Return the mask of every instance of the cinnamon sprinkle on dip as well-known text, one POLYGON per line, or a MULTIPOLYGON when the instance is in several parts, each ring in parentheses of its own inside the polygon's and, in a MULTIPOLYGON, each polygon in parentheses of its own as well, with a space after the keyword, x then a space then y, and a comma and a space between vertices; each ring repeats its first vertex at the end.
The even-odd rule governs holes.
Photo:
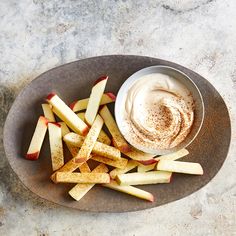
POLYGON ((153 73, 142 77, 131 86, 124 98, 124 105, 121 109, 123 118, 123 124, 124 136, 132 140, 133 145, 142 149, 142 147, 159 150, 173 148, 182 142, 190 132, 194 118, 194 100, 189 90, 180 82, 176 79, 167 75, 158 73, 153 73))

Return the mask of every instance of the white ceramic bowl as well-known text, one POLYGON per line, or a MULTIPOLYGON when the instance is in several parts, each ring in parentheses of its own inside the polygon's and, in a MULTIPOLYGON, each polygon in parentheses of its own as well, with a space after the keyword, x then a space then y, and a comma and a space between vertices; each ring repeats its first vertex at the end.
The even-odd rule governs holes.
POLYGON ((136 148, 138 148, 142 151, 153 154, 160 155, 166 154, 177 151, 188 146, 195 139, 201 128, 204 118, 204 105, 201 93, 196 85, 187 75, 180 71, 174 68, 166 66, 159 65, 157 66, 153 66, 142 69, 138 71, 129 77, 123 84, 119 90, 116 100, 115 107, 115 116, 117 124, 120 130, 124 137, 130 144, 136 148), (143 147, 137 147, 133 141, 129 136, 125 136, 122 124, 123 120, 122 114, 119 109, 124 106, 126 96, 129 89, 135 82, 145 75, 151 74, 153 73, 159 73, 167 75, 173 77, 186 86, 189 91, 191 92, 195 103, 194 120, 192 127, 190 132, 183 142, 176 146, 172 148, 168 149, 160 149, 160 150, 143 147))

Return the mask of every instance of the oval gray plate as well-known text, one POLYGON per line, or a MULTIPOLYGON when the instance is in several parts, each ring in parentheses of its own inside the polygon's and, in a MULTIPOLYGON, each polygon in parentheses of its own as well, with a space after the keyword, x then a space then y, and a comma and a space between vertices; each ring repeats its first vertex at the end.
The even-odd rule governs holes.
POLYGON ((10 110, 4 126, 4 145, 7 158, 13 170, 25 186, 40 197, 55 203, 65 206, 83 210, 98 212, 116 212, 135 211, 158 206, 180 199, 196 191, 205 185, 214 177, 221 167, 226 158, 230 142, 231 134, 230 121, 227 108, 222 98, 212 85, 199 75, 188 69, 174 63, 154 58, 138 56, 113 55, 107 56, 95 57, 74 62, 58 67, 44 73, 38 77, 22 90, 13 104, 10 110), (172 182, 169 184, 142 186, 139 187, 154 194, 155 200, 153 203, 147 202, 131 196, 98 186, 94 187, 87 195, 78 202, 74 201, 67 193, 74 186, 70 184, 54 184, 50 181, 51 169, 50 155, 48 137, 45 141, 38 161, 29 161, 24 158, 38 118, 42 113, 41 104, 49 92, 56 92, 68 104, 77 99, 88 97, 94 80, 100 76, 106 74, 110 77, 106 91, 117 92, 124 81, 135 72, 145 67, 155 65, 164 65, 173 67, 182 71, 188 75, 196 84, 199 88, 202 94, 205 106, 205 119, 201 130, 197 137, 189 147, 190 154, 181 160, 198 162, 203 166, 204 172, 204 176, 197 176, 174 174, 172 182))

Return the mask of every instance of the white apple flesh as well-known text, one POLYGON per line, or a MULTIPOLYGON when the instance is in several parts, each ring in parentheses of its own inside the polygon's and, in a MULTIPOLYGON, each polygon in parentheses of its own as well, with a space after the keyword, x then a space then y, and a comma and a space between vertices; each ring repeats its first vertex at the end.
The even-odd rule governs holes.
POLYGON ((161 171, 149 171, 151 172, 141 173, 130 173, 117 175, 116 180, 120 185, 142 185, 149 184, 166 183, 170 183, 172 173, 171 172, 161 171))
POLYGON ((143 173, 154 169, 156 165, 156 163, 155 163, 148 165, 143 165, 139 163, 138 168, 137 166, 137 171, 143 173))
POLYGON ((203 175, 203 171, 202 167, 199 163, 187 162, 176 161, 166 160, 160 160, 158 163, 156 168, 157 170, 174 172, 179 173, 189 174, 196 175, 203 175))
POLYGON ((168 154, 160 156, 155 158, 156 161, 163 160, 173 160, 173 161, 181 158, 189 154, 189 151, 188 150, 184 148, 185 149, 182 149, 173 153, 168 154))
POLYGON ((93 184, 110 183, 110 178, 109 174, 105 173, 82 173, 72 172, 74 173, 66 172, 56 172, 55 179, 56 183, 78 183, 85 184, 89 183, 93 184))
POLYGON ((97 114, 99 107, 105 88, 108 78, 108 76, 104 76, 104 77, 99 78, 95 83, 92 89, 89 99, 87 107, 85 114, 85 119, 86 123, 90 125, 90 127, 93 123, 97 114))
POLYGON ((44 112, 44 117, 50 122, 56 122, 54 115, 52 111, 52 106, 48 104, 42 104, 43 114, 44 112))
POLYGON ((111 180, 111 182, 107 184, 103 184, 102 186, 115 190, 121 192, 134 196, 139 198, 153 202, 154 200, 154 196, 150 193, 135 187, 127 185, 128 186, 121 186, 118 184, 113 180, 111 180))
POLYGON ((37 160, 39 156, 40 152, 45 136, 47 129, 48 120, 45 117, 41 116, 40 116, 37 123, 34 133, 32 138, 26 155, 26 159, 33 160, 37 160))
POLYGON ((52 167, 53 171, 55 171, 62 167, 64 164, 63 143, 62 145, 62 133, 60 124, 56 123, 48 123, 49 137, 50 148, 51 154, 52 167))

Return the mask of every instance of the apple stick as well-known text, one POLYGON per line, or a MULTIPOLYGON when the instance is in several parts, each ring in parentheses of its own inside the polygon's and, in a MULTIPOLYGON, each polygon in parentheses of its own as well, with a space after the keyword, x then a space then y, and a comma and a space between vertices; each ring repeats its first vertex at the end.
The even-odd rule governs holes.
POLYGON ((66 134, 70 133, 70 131, 65 122, 59 122, 57 123, 61 125, 62 136, 63 138, 66 134))
POLYGON ((95 82, 92 89, 89 99, 87 107, 85 114, 85 120, 87 124, 92 125, 92 124, 94 121, 98 111, 99 107, 105 88, 108 78, 108 76, 105 76, 101 77, 97 80, 95 82))
MULTIPOLYGON (((77 184, 69 191, 69 195, 77 201, 79 201, 92 187, 96 184, 77 184)), ((100 164, 91 172, 94 173, 104 173, 108 172, 108 168, 104 164, 100 164)))
POLYGON ((34 133, 32 138, 26 155, 26 159, 33 160, 37 160, 39 156, 40 152, 45 136, 47 129, 47 125, 48 121, 45 117, 41 116, 40 116, 37 123, 34 133))
POLYGON ((109 174, 105 173, 79 173, 73 172, 75 173, 65 172, 57 172, 55 176, 55 181, 58 183, 78 183, 85 184, 89 183, 94 184, 108 183, 110 182, 110 178, 109 174))
POLYGON ((137 162, 133 160, 129 160, 125 168, 122 169, 118 168, 113 169, 110 173, 109 173, 112 179, 115 179, 117 175, 126 173, 135 168, 135 166, 136 168, 138 164, 137 162))
POLYGON ((156 169, 158 170, 169 171, 179 173, 189 174, 196 175, 203 175, 203 170, 200 164, 199 163, 187 162, 176 161, 166 160, 160 160, 157 165, 156 169))
MULTIPOLYGON (((66 144, 69 150, 73 157, 75 157, 79 151, 79 147, 76 147, 71 145, 67 143, 66 144)), ((83 165, 79 166, 79 169, 81 173, 90 173, 91 171, 86 161, 83 165)))
POLYGON ((93 153, 98 155, 106 157, 113 160, 119 160, 121 158, 121 154, 119 150, 111 146, 109 146, 105 144, 98 142, 96 142, 93 149, 93 153))
MULTIPOLYGON (((52 107, 52 110, 55 115, 59 118, 61 119, 59 120, 63 120, 64 118, 62 114, 54 107, 52 107)), ((69 121, 63 123, 67 123, 66 124, 69 128, 75 132, 72 124, 69 123, 69 121)), ((89 131, 89 128, 88 129, 89 131)))
MULTIPOLYGON (((119 150, 113 147, 96 141, 92 151, 92 153, 99 155, 115 160, 117 160, 121 158, 121 154, 119 150)), ((84 137, 79 135, 72 132, 63 137, 63 139, 65 142, 70 144, 74 146, 81 147, 84 141, 84 137)))
POLYGON ((89 129, 87 125, 71 110, 56 94, 55 94, 52 93, 47 96, 47 100, 53 107, 53 112, 63 121, 74 131, 83 135, 86 135, 89 129))
POLYGON ((189 151, 188 150, 184 148, 185 149, 182 149, 176 152, 160 156, 155 158, 156 161, 163 160, 171 160, 173 161, 181 158, 189 154, 189 151))
POLYGON ((139 163, 137 170, 139 172, 143 173, 154 169, 156 165, 156 163, 155 163, 148 165, 143 165, 139 163))
POLYGON ((63 146, 62 141, 62 133, 60 124, 56 123, 48 123, 49 137, 50 148, 51 154, 52 167, 53 171, 55 171, 62 167, 64 164, 63 146))
POLYGON ((106 105, 102 107, 99 113, 102 117, 108 129, 112 136, 114 141, 116 144, 118 149, 121 151, 126 153, 126 152, 130 151, 130 148, 128 144, 125 140, 121 133, 120 132, 114 119, 112 115, 106 105))
MULTIPOLYGON (((86 109, 88 104, 89 98, 85 98, 87 99, 78 100, 72 103, 71 102, 70 108, 75 112, 81 111, 86 109)), ((116 96, 112 93, 108 92, 110 93, 104 93, 102 96, 100 103, 100 105, 103 105, 114 102, 116 98, 116 96)))
POLYGON ((130 152, 124 153, 126 155, 130 157, 134 158, 138 160, 150 160, 156 156, 155 154, 146 153, 135 148, 131 146, 130 147, 130 152))
MULTIPOLYGON (((185 149, 182 149, 173 153, 168 154, 160 156, 157 157, 149 160, 142 160, 138 161, 143 165, 150 165, 155 163, 158 162, 158 161, 163 159, 164 160, 176 160, 181 158, 189 154, 188 150, 184 148, 185 149)), ((126 153, 126 155, 130 157, 131 158, 132 158, 129 153, 126 153)), ((150 155, 152 154, 148 154, 146 155, 150 155)), ((141 155, 140 158, 141 159, 141 155)))
POLYGON ((54 115, 51 108, 51 105, 47 104, 42 104, 43 114, 44 112, 44 117, 50 122, 56 122, 54 115))
POLYGON ((146 161, 148 164, 148 162, 152 163, 153 162, 157 162, 152 158, 156 155, 145 153, 136 149, 132 147, 130 147, 131 151, 124 153, 123 154, 134 160, 139 161, 146 161))
MULTIPOLYGON (((107 134, 106 135, 105 131, 101 130, 98 137, 98 141, 108 145, 112 144, 111 143, 111 141, 107 134)), ((81 120, 85 121, 85 113, 81 112, 82 113, 77 113, 77 115, 81 120)))
POLYGON ((156 164, 158 162, 154 157, 153 159, 141 161, 138 161, 139 163, 143 165, 147 165, 156 164))
POLYGON ((152 172, 140 173, 130 173, 117 175, 116 180, 120 185, 143 185, 147 184, 166 183, 170 183, 172 173, 171 172, 161 171, 150 171, 152 172))
POLYGON ((121 158, 117 160, 114 160, 101 156, 94 155, 90 158, 93 160, 106 164, 110 166, 111 166, 123 169, 124 168, 126 167, 128 160, 124 158, 121 158))
POLYGON ((111 182, 107 184, 103 184, 102 186, 115 190, 121 192, 126 193, 133 196, 146 200, 153 202, 154 200, 154 196, 150 193, 135 187, 131 186, 121 186, 117 184, 114 180, 111 180, 111 182))

